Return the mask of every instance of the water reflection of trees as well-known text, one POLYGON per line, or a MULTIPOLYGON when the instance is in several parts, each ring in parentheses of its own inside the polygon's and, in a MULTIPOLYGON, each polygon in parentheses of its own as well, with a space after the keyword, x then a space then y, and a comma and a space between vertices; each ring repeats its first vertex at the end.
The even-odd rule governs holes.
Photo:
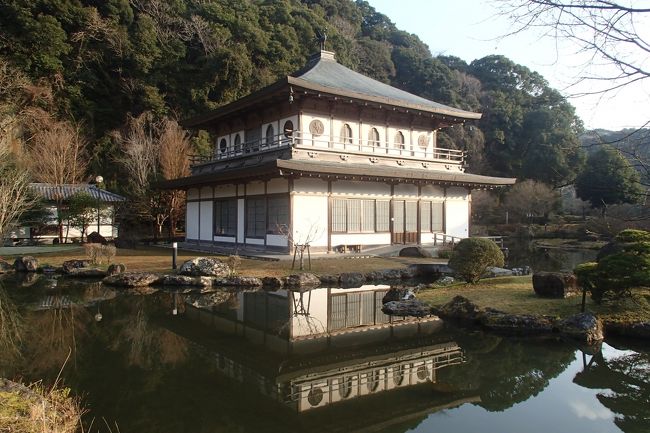
POLYGON ((0 282, 0 377, 4 374, 5 369, 9 366, 15 364, 20 355, 20 344, 22 340, 22 335, 23 327, 22 318, 15 304, 0 282))
POLYGON ((481 398, 480 406, 490 411, 503 411, 518 403, 525 401, 543 391, 548 386, 549 381, 563 372, 574 359, 574 350, 559 342, 549 341, 532 342, 484 334, 479 339, 475 334, 470 338, 459 336, 455 339, 465 351, 467 362, 452 369, 443 369, 439 374, 439 382, 450 383, 458 389, 479 391, 481 398))
POLYGON ((650 353, 628 353, 606 360, 602 352, 598 352, 591 359, 582 372, 575 375, 574 382, 584 387, 592 389, 605 389, 609 391, 597 393, 598 400, 606 407, 616 414, 615 423, 622 430, 627 433, 645 433, 650 425, 650 353))

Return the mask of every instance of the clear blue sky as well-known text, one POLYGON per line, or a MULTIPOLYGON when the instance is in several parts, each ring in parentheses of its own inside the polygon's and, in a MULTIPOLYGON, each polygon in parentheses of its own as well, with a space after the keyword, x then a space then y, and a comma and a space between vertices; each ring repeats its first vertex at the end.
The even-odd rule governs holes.
MULTIPOLYGON (((418 35, 429 47, 433 55, 442 54, 458 56, 468 62, 492 54, 500 54, 543 75, 551 85, 567 96, 593 89, 593 83, 571 86, 583 70, 585 58, 575 54, 575 48, 565 42, 543 37, 531 30, 516 36, 500 38, 511 30, 510 21, 498 15, 493 3, 487 0, 459 0, 455 1, 417 0, 367 0, 376 10, 386 15, 402 30, 418 35)), ((650 119, 650 86, 646 84, 627 88, 614 94, 602 96, 574 97, 569 98, 587 128, 620 129, 626 127, 640 127, 650 119)))

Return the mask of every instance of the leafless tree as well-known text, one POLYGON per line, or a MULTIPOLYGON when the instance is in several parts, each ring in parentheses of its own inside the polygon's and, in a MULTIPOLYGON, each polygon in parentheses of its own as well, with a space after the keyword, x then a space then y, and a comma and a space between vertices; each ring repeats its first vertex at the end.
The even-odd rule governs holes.
POLYGON ((546 217, 549 213, 557 208, 559 203, 559 193, 543 183, 531 180, 527 180, 516 184, 505 194, 504 203, 505 207, 513 216, 521 221, 536 217, 546 217))
MULTIPOLYGON (((189 137, 186 131, 181 128, 175 120, 165 119, 162 123, 162 131, 159 139, 160 143, 159 165, 162 177, 167 180, 176 179, 190 175, 189 159, 189 155, 191 151, 191 146, 189 137)), ((179 215, 183 213, 183 208, 185 201, 185 192, 181 190, 171 190, 164 193, 170 225, 170 235, 175 237, 175 231, 176 225, 179 215)))
POLYGON ((84 181, 87 165, 86 145, 87 141, 81 131, 81 127, 70 122, 56 120, 47 113, 40 110, 31 110, 29 114, 29 128, 31 132, 31 136, 28 141, 26 160, 35 181, 57 185, 78 183, 84 181))
POLYGON ((35 204, 35 198, 30 192, 29 184, 30 180, 27 172, 15 166, 12 161, 7 148, 0 147, 0 240, 4 238, 16 225, 19 219, 23 213, 35 204))
POLYGON ((309 249, 312 242, 321 237, 324 230, 317 222, 313 222, 304 232, 299 232, 291 229, 288 225, 284 224, 278 225, 277 232, 282 235, 287 237, 288 242, 294 251, 294 256, 292 266, 292 270, 295 265, 296 256, 298 256, 299 262, 299 269, 304 271, 304 254, 307 250, 309 261, 309 268, 311 269, 310 253, 309 249))
POLYGON ((120 141, 123 154, 119 161, 124 166, 129 177, 129 183, 133 194, 137 196, 144 196, 148 192, 151 179, 157 174, 158 143, 156 137, 158 126, 154 121, 153 116, 150 112, 146 112, 137 117, 131 117, 128 119, 124 133, 116 132, 115 137, 120 141))
POLYGON ((614 91, 630 84, 648 79, 650 72, 646 59, 650 56, 650 41, 647 29, 650 24, 650 9, 647 4, 640 1, 592 0, 495 0, 503 15, 507 16, 516 26, 510 34, 517 34, 531 28, 541 29, 543 34, 559 39, 566 39, 576 44, 579 51, 590 56, 589 65, 598 66, 596 74, 587 69, 582 76, 578 77, 578 82, 588 80, 597 85, 594 89, 580 94, 593 94, 614 91))

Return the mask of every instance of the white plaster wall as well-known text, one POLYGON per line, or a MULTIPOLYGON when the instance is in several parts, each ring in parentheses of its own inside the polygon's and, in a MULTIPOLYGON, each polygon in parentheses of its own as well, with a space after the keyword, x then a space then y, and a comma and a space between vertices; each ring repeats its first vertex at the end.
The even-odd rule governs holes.
POLYGON ((332 194, 368 196, 374 197, 379 196, 388 198, 390 195, 390 187, 388 184, 375 182, 364 182, 342 181, 337 181, 332 183, 332 194))
POLYGON ((212 187, 205 186, 207 187, 202 187, 200 191, 200 198, 203 200, 207 199, 211 199, 213 196, 213 192, 212 187))
POLYGON ((246 184, 246 194, 247 196, 264 194, 265 187, 264 182, 260 181, 253 181, 255 182, 250 182, 246 184))
POLYGON ((469 192, 468 192, 467 188, 459 187, 451 187, 447 188, 447 198, 452 199, 456 199, 467 200, 469 192))
POLYGON ((288 180, 283 178, 275 178, 267 181, 267 191, 269 194, 278 193, 284 193, 288 192, 288 180))
POLYGON ((280 132, 280 128, 279 123, 277 120, 272 122, 263 123, 261 127, 261 136, 263 140, 262 144, 265 145, 272 145, 274 140, 275 141, 279 138, 277 137, 280 132), (272 125, 273 129, 273 141, 271 142, 270 143, 266 143, 266 132, 269 125, 272 125))
POLYGON ((195 240, 198 239, 199 217, 199 202, 188 202, 186 208, 186 235, 187 239, 191 239, 195 240))
POLYGON ((235 197, 237 193, 236 189, 236 185, 230 184, 226 185, 221 185, 215 186, 214 193, 214 197, 216 198, 220 198, 235 197))
POLYGON ((280 235, 269 235, 271 234, 267 235, 267 245, 270 246, 287 247, 288 245, 288 240, 286 236, 280 235))
POLYGON ((408 128, 390 127, 388 129, 388 153, 391 155, 396 155, 409 156, 411 143, 410 142, 410 131, 408 128), (402 150, 398 149, 395 144, 395 137, 398 131, 402 132, 404 139, 404 149, 402 150))
POLYGON ((201 215, 200 220, 200 239, 209 241, 213 240, 213 230, 212 226, 213 222, 213 201, 200 201, 200 211, 201 215))
POLYGON ((233 236, 214 236, 214 241, 219 242, 231 243, 235 243, 236 242, 236 238, 233 236))
POLYGON ((314 233, 311 246, 327 246, 328 208, 327 206, 328 202, 327 196, 323 195, 315 196, 311 196, 295 194, 291 197, 292 203, 293 233, 294 243, 299 244, 304 242, 309 233, 314 233))
POLYGON ((336 149, 345 149, 351 151, 359 151, 359 124, 358 120, 350 119, 337 119, 335 118, 332 123, 333 127, 332 138, 334 143, 332 147, 336 149), (346 143, 345 146, 342 142, 342 126, 347 123, 350 127, 352 132, 352 143, 346 143))
POLYGON ((330 117, 325 115, 310 112, 306 112, 301 115, 302 135, 304 139, 302 144, 325 148, 329 147, 330 135, 330 117), (309 126, 313 120, 319 120, 323 123, 324 127, 323 133, 318 136, 313 136, 310 131, 309 126))
POLYGON ((395 197, 413 197, 418 198, 418 186, 411 184, 397 184, 394 189, 394 193, 395 197))
POLYGON ((385 125, 381 125, 374 123, 367 123, 363 122, 361 129, 361 136, 362 142, 365 147, 365 151, 372 152, 378 152, 385 153, 386 147, 386 142, 385 125), (368 142, 369 137, 369 133, 372 128, 374 128, 378 131, 380 144, 379 146, 374 146, 368 142))
POLYGON ((441 201, 444 200, 444 191, 443 187, 431 185, 424 185, 421 189, 421 195, 423 199, 433 199, 441 201))
POLYGON ((245 228, 244 224, 245 218, 245 201, 242 197, 242 199, 238 199, 237 203, 238 215, 237 232, 237 236, 238 242, 243 243, 245 235, 245 228))
POLYGON ((199 198, 199 192, 198 188, 189 188, 187 192, 187 200, 194 200, 199 198))
POLYGON ((445 210, 446 234, 458 237, 465 238, 469 236, 468 228, 469 206, 469 200, 461 200, 455 199, 455 200, 446 200, 445 210))
POLYGON ((226 148, 224 154, 224 158, 227 153, 230 148, 231 150, 230 135, 222 135, 217 138, 214 145, 214 154, 218 157, 223 154, 222 153, 219 146, 222 139, 226 139, 226 148))
POLYGON ((391 244, 391 237, 390 233, 353 233, 351 234, 332 234, 332 246, 335 247, 339 245, 370 245, 391 244))
POLYGON ((328 193, 328 182, 320 179, 305 178, 301 178, 295 180, 293 184, 293 191, 297 193, 328 193))

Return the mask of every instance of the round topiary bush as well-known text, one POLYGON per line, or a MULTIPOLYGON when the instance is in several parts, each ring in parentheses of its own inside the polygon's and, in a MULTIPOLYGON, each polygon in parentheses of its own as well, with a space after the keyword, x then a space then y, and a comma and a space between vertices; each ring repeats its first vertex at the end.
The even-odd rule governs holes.
POLYGON ((467 238, 462 240, 457 244, 449 261, 448 265, 459 275, 469 283, 476 283, 486 271, 488 267, 494 266, 499 267, 504 266, 504 255, 496 243, 490 239, 480 238, 467 238))

